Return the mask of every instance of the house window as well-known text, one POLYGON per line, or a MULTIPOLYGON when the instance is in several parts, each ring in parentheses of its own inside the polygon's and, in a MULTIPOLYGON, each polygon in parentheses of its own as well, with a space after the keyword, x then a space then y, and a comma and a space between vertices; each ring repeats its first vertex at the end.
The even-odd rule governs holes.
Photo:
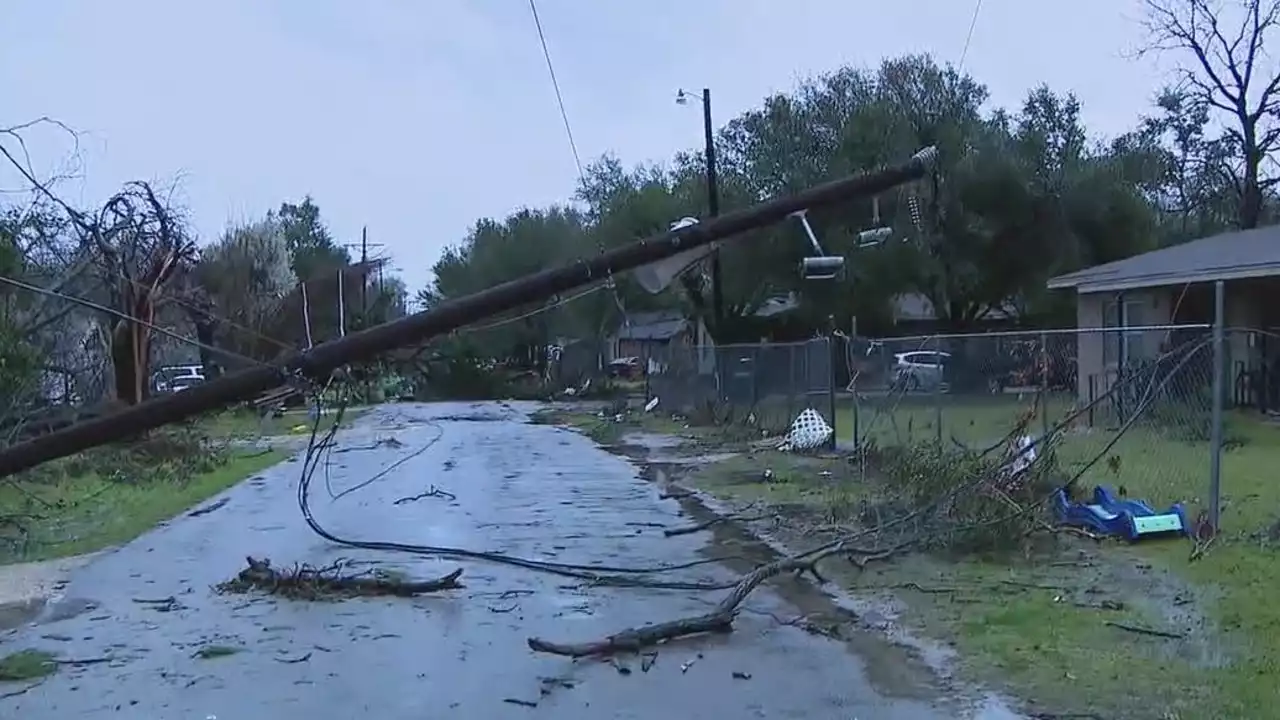
MULTIPOLYGON (((1110 330, 1105 332, 1103 342, 1103 360, 1106 367, 1113 368, 1139 360, 1143 355, 1144 332, 1140 330, 1130 331, 1118 331, 1110 330)), ((1119 294, 1115 299, 1105 302, 1103 308, 1103 328, 1118 328, 1140 327, 1143 323, 1141 319, 1142 303, 1138 300, 1128 299, 1119 294)))

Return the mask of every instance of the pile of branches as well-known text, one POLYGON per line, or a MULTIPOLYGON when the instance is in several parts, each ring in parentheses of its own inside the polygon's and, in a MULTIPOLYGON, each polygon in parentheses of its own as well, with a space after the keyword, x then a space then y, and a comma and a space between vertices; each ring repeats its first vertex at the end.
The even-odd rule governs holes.
POLYGON ((247 566, 232 579, 216 586, 218 592, 242 594, 254 591, 299 600, 336 600, 357 597, 387 596, 408 597, 462 587, 459 581, 462 571, 461 567, 442 577, 430 580, 413 581, 374 571, 355 573, 346 572, 349 563, 342 561, 320 568, 304 564, 297 564, 287 569, 275 569, 267 558, 258 559, 250 556, 246 558, 247 566))
POLYGON ((864 507, 860 515, 863 526, 882 528, 897 542, 910 542, 918 549, 959 554, 1000 554, 1026 551, 1038 530, 1048 527, 1046 498, 1069 479, 1057 468, 1054 434, 1033 441, 1026 431, 1037 410, 1033 403, 1004 440, 987 449, 972 449, 953 442, 951 446, 926 443, 888 448, 865 447, 866 461, 883 477, 884 501, 864 507))

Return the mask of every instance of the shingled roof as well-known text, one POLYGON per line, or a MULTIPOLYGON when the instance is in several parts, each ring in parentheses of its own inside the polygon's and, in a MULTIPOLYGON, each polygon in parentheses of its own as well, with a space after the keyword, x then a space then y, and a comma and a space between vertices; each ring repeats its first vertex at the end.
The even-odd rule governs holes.
POLYGON ((1280 225, 1248 230, 1231 232, 1161 249, 1052 278, 1047 284, 1050 289, 1075 288, 1079 293, 1112 292, 1193 282, 1208 282, 1280 275, 1280 225))
POLYGON ((676 311, 661 311, 657 312, 635 313, 628 315, 624 324, 618 329, 617 338, 621 340, 649 340, 664 341, 669 340, 677 335, 689 326, 689 321, 676 311))

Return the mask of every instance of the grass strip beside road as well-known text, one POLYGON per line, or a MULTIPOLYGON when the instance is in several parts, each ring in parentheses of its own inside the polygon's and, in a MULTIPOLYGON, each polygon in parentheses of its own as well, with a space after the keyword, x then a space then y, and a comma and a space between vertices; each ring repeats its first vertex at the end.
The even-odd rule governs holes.
POLYGON ((204 471, 185 476, 133 481, 105 477, 96 472, 26 481, 0 481, 0 519, 8 518, 0 526, 0 563, 37 561, 83 554, 126 543, 153 528, 158 523, 180 514, 249 477, 286 459, 287 453, 275 450, 264 451, 230 451, 204 471))

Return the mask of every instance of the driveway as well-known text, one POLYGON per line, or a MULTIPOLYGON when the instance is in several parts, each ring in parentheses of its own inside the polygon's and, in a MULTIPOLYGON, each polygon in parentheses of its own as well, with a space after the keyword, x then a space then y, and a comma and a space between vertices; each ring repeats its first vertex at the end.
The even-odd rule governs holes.
MULTIPOLYGON (((0 654, 28 647, 52 651, 71 663, 25 692, 11 683, 0 686, 0 717, 273 720, 280 717, 409 719, 466 716, 492 718, 863 718, 913 720, 962 717, 1008 718, 1002 711, 961 709, 900 652, 872 637, 832 640, 785 623, 799 613, 772 588, 760 588, 749 601, 732 634, 679 641, 662 646, 651 668, 632 657, 604 663, 532 653, 525 644, 530 635, 565 641, 596 639, 631 626, 706 612, 724 593, 579 586, 574 580, 496 564, 462 562, 465 588, 425 597, 313 602, 213 593, 210 588, 241 570, 246 555, 322 566, 344 557, 431 578, 461 566, 455 561, 335 548, 311 532, 300 517, 295 496, 300 464, 295 458, 227 492, 225 505, 197 517, 183 516, 76 571, 62 598, 49 604, 40 619, 0 640, 0 654), (238 650, 206 659, 199 651, 212 645, 238 650)), ((529 423, 522 407, 487 403, 386 406, 373 410, 339 435, 339 449, 312 482, 313 510, 318 520, 338 535, 495 551, 563 562, 647 566, 688 562, 709 552, 710 532, 666 538, 660 529, 690 522, 625 460, 610 455, 577 433, 529 423), (380 469, 405 460, 385 477, 354 490, 380 469), (448 493, 395 503, 435 487, 448 493)), ((682 580, 732 580, 737 574, 717 564, 672 574, 682 580)))

